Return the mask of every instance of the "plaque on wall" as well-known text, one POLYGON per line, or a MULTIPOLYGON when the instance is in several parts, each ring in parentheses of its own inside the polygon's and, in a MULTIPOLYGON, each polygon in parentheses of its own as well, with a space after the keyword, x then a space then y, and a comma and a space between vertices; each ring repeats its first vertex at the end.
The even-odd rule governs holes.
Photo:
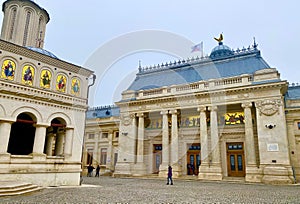
POLYGON ((276 150, 276 152, 280 150, 279 149, 278 143, 273 143, 271 144, 267 144, 267 151, 275 152, 276 150))

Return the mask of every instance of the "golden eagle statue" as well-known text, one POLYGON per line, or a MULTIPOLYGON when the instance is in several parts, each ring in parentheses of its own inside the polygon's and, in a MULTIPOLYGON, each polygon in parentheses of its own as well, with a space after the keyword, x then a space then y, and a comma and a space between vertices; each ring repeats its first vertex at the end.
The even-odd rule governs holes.
POLYGON ((219 42, 219 43, 223 41, 223 34, 221 33, 219 37, 219 38, 214 37, 215 40, 219 42))

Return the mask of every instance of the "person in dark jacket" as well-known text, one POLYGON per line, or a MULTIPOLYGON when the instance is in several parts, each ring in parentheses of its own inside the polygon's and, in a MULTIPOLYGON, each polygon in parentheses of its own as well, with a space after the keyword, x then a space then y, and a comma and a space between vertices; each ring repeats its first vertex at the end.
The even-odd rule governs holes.
POLYGON ((96 170, 96 172, 95 177, 99 177, 100 167, 100 165, 97 165, 96 170))
POLYGON ((89 165, 87 168, 88 170, 88 175, 86 176, 91 177, 92 177, 94 167, 90 164, 89 165))
POLYGON ((167 184, 168 186, 169 184, 170 181, 170 185, 173 185, 172 174, 172 168, 169 164, 168 171, 167 184))

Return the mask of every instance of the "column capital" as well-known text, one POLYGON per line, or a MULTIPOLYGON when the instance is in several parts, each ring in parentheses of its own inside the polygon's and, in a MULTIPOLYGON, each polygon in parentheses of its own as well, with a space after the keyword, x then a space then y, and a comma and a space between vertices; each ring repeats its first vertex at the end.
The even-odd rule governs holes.
POLYGON ((170 112, 167 110, 163 110, 159 113, 162 115, 166 115, 170 112))
POLYGON ((131 113, 130 115, 129 113, 129 117, 132 119, 133 119, 137 116, 136 115, 135 113, 131 113))
POLYGON ((252 102, 244 102, 246 103, 242 103, 241 106, 243 108, 251 108, 252 106, 252 102))
POLYGON ((44 124, 46 123, 42 124, 44 123, 38 123, 40 124, 35 124, 32 126, 37 127, 42 127, 46 128, 50 126, 49 124, 44 124))
POLYGON ((173 115, 177 115, 179 112, 178 113, 177 109, 172 109, 174 110, 169 110, 169 113, 173 115))
POLYGON ((197 111, 201 112, 205 112, 206 110, 206 106, 199 106, 197 109, 197 111))
POLYGON ((214 105, 215 106, 209 106, 208 109, 210 111, 217 111, 218 109, 218 107, 214 105))
POLYGON ((135 116, 140 117, 144 117, 146 115, 142 112, 140 112, 135 114, 137 115, 135 116))

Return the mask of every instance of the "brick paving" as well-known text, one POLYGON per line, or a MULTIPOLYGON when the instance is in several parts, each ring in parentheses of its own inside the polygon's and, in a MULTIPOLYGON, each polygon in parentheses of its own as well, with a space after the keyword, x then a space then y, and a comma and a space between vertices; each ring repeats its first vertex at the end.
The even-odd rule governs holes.
POLYGON ((213 182, 194 180, 174 179, 174 185, 166 185, 166 179, 151 178, 147 179, 127 178, 115 178, 100 176, 100 178, 90 177, 84 177, 83 184, 81 187, 57 187, 47 188, 41 191, 27 195, 0 198, 0 203, 42 203, 46 204, 51 203, 153 203, 157 204, 176 203, 236 203, 300 203, 300 185, 275 185, 253 184, 225 182, 213 182))

